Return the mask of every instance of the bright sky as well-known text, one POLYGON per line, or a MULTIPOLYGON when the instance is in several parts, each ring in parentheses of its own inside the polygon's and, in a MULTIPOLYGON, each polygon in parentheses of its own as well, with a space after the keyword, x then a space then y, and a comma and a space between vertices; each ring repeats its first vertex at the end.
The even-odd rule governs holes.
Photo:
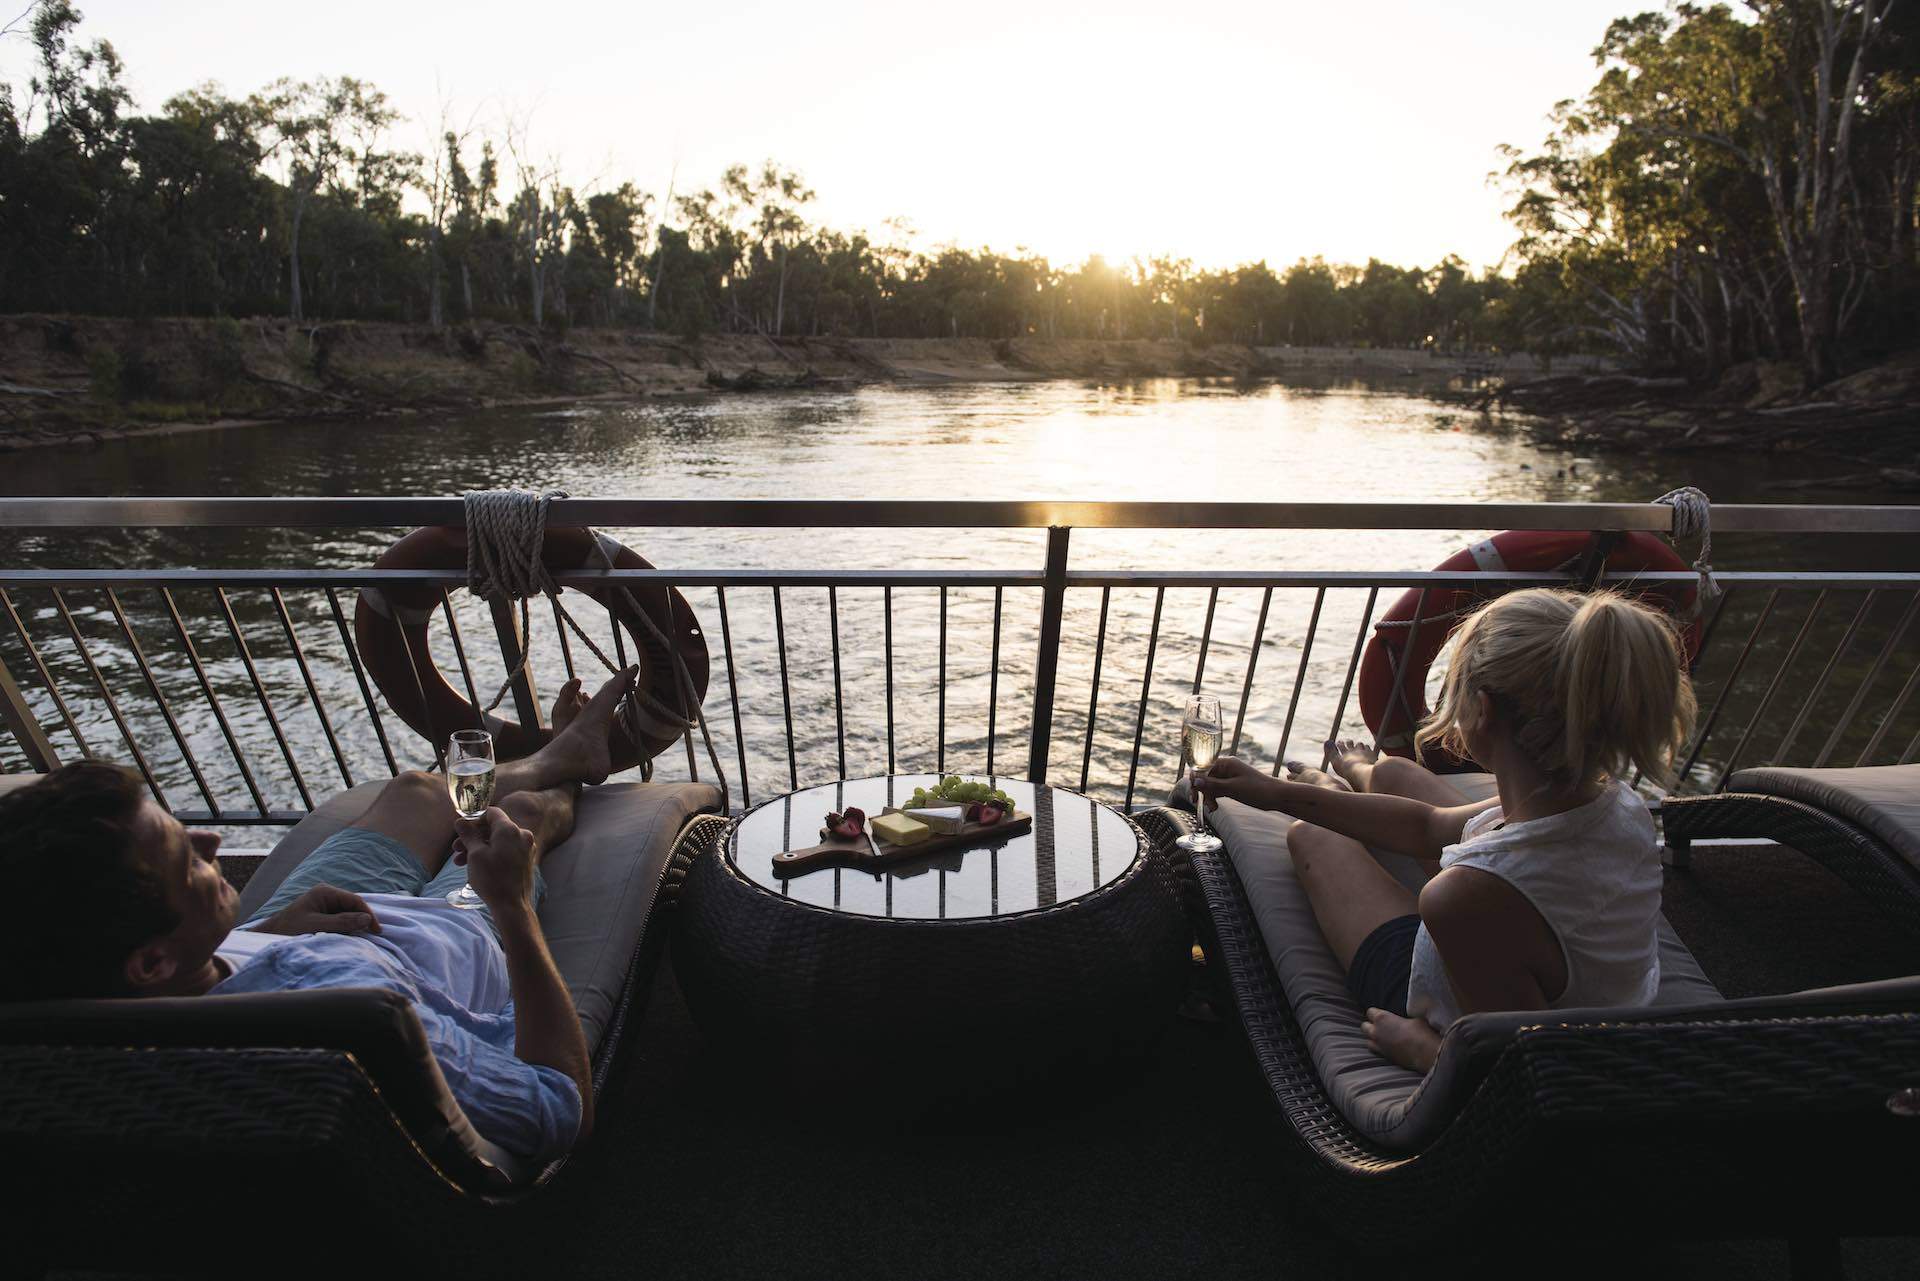
MULTIPOLYGON (((838 227, 875 230, 897 215, 918 229, 915 246, 1026 247, 1060 261, 1166 253, 1212 267, 1263 258, 1279 266, 1305 256, 1429 265, 1451 250, 1477 266, 1494 263, 1512 238, 1487 179, 1498 143, 1536 144, 1553 102, 1585 92, 1597 75, 1589 54, 1612 17, 1654 6, 1654 0, 1316 0, 1168 0, 1098 4, 1000 0, 941 5, 875 0, 462 0, 343 0, 297 5, 246 0, 81 0, 85 36, 114 42, 142 108, 204 79, 242 95, 281 75, 351 74, 376 83, 408 117, 400 141, 424 149, 444 96, 485 124, 532 107, 535 150, 556 155, 576 187, 629 180, 658 195, 677 164, 681 187, 713 184, 727 163, 772 158, 800 170, 820 196, 812 215, 838 227)), ((26 46, 9 40, 0 65, 23 88, 26 46)))

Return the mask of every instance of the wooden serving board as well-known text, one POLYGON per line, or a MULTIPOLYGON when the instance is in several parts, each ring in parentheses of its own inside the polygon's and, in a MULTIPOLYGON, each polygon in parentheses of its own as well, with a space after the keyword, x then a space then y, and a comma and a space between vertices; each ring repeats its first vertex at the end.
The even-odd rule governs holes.
MULTIPOLYGON (((876 871, 893 864, 951 851, 994 844, 1031 830, 1032 814, 1017 810, 997 824, 968 823, 955 833, 931 833, 926 840, 908 845, 896 845, 864 835, 853 839, 824 834, 820 844, 774 855, 771 861, 775 874, 786 878, 822 868, 837 866, 876 871)), ((899 812, 891 807, 883 812, 899 812)))

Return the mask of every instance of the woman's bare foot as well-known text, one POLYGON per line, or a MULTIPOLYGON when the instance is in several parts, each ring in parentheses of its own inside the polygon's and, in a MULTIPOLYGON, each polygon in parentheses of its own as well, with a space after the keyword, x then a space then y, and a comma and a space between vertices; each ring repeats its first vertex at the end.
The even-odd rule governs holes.
POLYGON ((528 763, 539 767, 541 786, 556 786, 568 783, 599 784, 611 773, 610 729, 621 700, 632 688, 639 666, 631 665, 607 680, 591 699, 581 700, 578 680, 570 681, 556 700, 553 713, 554 734, 550 740, 528 763))
POLYGON ((1430 1070, 1436 1058, 1441 1038, 1425 1020, 1402 1017, 1380 1008, 1368 1008, 1362 1026, 1371 1048, 1396 1064, 1423 1073, 1430 1070))
POLYGON ((1358 740, 1329 740, 1325 746, 1330 759, 1333 772, 1344 780, 1354 791, 1368 792, 1373 766, 1379 755, 1378 749, 1371 744, 1358 740))
POLYGON ((1335 790, 1352 790, 1346 782, 1326 772, 1309 766, 1302 762, 1289 760, 1285 763, 1289 781, 1306 785, 1323 787, 1335 790))

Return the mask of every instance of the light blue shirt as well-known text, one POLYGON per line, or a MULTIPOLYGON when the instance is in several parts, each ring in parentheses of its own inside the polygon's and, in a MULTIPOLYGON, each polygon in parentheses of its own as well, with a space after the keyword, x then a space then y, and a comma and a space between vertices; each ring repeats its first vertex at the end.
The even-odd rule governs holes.
POLYGON ((372 894, 363 896, 381 925, 380 934, 352 935, 321 933, 284 937, 236 929, 216 951, 236 972, 209 992, 217 995, 335 987, 375 987, 397 992, 410 1000, 449 1088, 477 1131, 486 1139, 522 1157, 541 1164, 568 1152, 578 1135, 582 1109, 578 1086, 564 1071, 519 1060, 514 1052, 515 1020, 504 954, 483 917, 436 899, 372 894))

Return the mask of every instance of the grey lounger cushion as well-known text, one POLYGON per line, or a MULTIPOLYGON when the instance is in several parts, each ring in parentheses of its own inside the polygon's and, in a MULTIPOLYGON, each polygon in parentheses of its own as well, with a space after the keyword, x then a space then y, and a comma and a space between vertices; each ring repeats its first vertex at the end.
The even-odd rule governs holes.
MULTIPOLYGON (((549 890, 539 916, 553 957, 570 990, 591 1050, 597 1051, 619 997, 677 834, 692 815, 719 808, 718 788, 705 784, 614 783, 585 790, 580 799, 573 836, 548 854, 541 868, 549 890)), ((240 898, 241 920, 256 910, 302 859, 329 836, 356 821, 370 807, 382 784, 366 783, 330 797, 281 841, 248 883, 240 898)))
POLYGON ((1767 767, 1739 770, 1727 780, 1724 791, 1735 793, 1763 793, 1797 801, 1843 818, 1868 832, 1920 870, 1920 764, 1872 767, 1811 769, 1767 767))
MULTIPOLYGON (((1392 1064, 1372 1051, 1360 1029, 1361 1015, 1347 992, 1344 972, 1325 943, 1286 850, 1287 816, 1224 800, 1214 818, 1256 917, 1289 1003, 1308 1040, 1317 1071, 1332 1100, 1355 1127, 1383 1147, 1408 1150, 1425 1146, 1443 1129, 1479 1076, 1470 1067, 1484 1068, 1477 1055, 1466 1055, 1450 1035, 1433 1072, 1425 1076, 1392 1064)), ((1661 926, 1662 980, 1656 1005, 1682 1005, 1718 1001, 1719 995, 1664 919, 1661 926)), ((1411 889, 1417 890, 1426 877, 1420 864, 1407 856, 1375 851, 1380 863, 1411 889)), ((1467 801, 1492 795, 1491 775, 1469 774, 1448 777, 1467 801)))

